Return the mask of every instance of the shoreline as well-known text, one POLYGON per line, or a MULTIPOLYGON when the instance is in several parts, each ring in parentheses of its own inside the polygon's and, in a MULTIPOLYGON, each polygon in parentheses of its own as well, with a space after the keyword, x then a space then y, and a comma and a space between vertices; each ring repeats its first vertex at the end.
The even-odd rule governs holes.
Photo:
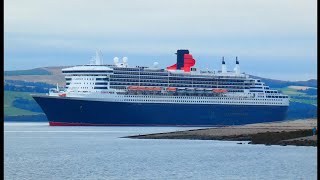
POLYGON ((143 139, 178 139, 201 140, 211 140, 234 141, 250 141, 249 144, 281 145, 284 146, 288 145, 303 146, 317 146, 317 135, 313 135, 313 128, 317 126, 317 119, 299 119, 297 120, 287 121, 267 123, 262 123, 242 125, 209 128, 188 130, 184 131, 179 131, 163 133, 146 134, 142 135, 127 136, 122 138, 143 139))

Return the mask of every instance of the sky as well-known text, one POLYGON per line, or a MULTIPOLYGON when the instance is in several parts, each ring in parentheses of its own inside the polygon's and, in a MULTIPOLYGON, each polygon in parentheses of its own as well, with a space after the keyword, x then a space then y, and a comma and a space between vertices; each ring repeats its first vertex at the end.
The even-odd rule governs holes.
POLYGON ((187 0, 89 0, 45 0, 4 0, 4 70, 17 70, 51 66, 66 66, 87 64, 95 53, 95 49, 100 49, 105 63, 112 64, 114 57, 128 57, 129 66, 152 66, 155 61, 163 68, 176 63, 176 57, 175 52, 179 49, 188 49, 196 60, 196 67, 202 69, 221 70, 221 59, 224 55, 228 70, 233 70, 235 66, 235 57, 238 56, 242 72, 263 77, 290 81, 316 79, 317 75, 317 0, 187 0))

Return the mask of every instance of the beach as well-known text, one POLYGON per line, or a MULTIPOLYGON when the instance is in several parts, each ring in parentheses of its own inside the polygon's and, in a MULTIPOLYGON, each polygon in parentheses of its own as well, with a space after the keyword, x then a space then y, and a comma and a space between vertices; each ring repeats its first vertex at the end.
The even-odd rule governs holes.
POLYGON ((163 133, 145 134, 143 135, 127 136, 127 138, 144 139, 190 139, 205 140, 246 141, 251 141, 248 143, 256 144, 279 145, 287 145, 310 146, 317 146, 317 135, 313 135, 313 128, 317 126, 317 119, 298 119, 300 120, 285 121, 279 122, 265 123, 261 123, 244 125, 230 126, 209 128, 205 128, 192 130, 163 133))

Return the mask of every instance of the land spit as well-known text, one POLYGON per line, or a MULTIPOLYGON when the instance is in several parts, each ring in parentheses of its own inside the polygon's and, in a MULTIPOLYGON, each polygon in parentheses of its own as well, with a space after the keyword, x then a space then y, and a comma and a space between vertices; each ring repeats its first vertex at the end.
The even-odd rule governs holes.
POLYGON ((162 133, 148 134, 142 135, 128 136, 123 138, 146 139, 181 139, 204 140, 213 140, 236 141, 251 141, 248 143, 255 144, 278 145, 316 146, 317 146, 317 135, 313 135, 313 128, 317 126, 317 119, 301 119, 297 120, 267 123, 262 123, 243 125, 231 126, 219 127, 181 131, 162 133))

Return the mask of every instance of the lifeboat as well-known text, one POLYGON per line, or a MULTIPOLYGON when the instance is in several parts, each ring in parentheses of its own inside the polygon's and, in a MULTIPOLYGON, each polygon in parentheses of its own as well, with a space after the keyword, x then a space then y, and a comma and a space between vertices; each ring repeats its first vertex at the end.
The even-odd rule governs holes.
POLYGON ((128 89, 131 90, 138 90, 139 86, 129 86, 128 89))
POLYGON ((176 91, 177 89, 178 88, 174 88, 170 87, 165 89, 168 91, 176 91))
POLYGON ((146 87, 139 86, 138 85, 137 90, 146 90, 146 87))
POLYGON ((128 90, 134 90, 149 91, 159 91, 162 89, 159 87, 151 87, 137 86, 130 86, 129 85, 128 90))
POLYGON ((213 92, 218 93, 224 93, 229 92, 225 89, 213 89, 213 92))
POLYGON ((58 97, 66 97, 66 93, 62 93, 58 95, 60 96, 58 97))
POLYGON ((145 87, 145 90, 152 91, 153 89, 153 87, 145 87))
POLYGON ((160 91, 162 89, 159 87, 154 87, 153 90, 156 91, 160 91))

